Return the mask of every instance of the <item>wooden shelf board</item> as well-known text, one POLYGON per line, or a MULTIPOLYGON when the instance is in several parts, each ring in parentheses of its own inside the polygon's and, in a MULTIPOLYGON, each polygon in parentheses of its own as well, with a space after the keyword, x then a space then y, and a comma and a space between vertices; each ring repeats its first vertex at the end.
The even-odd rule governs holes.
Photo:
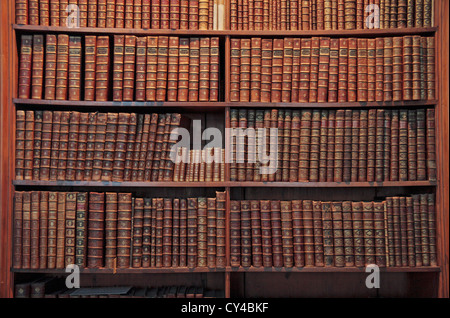
POLYGON ((260 37, 283 36, 309 37, 316 36, 336 37, 341 36, 367 37, 384 36, 421 35, 434 34, 438 29, 437 27, 415 28, 372 29, 358 30, 287 30, 283 31, 277 30, 264 30, 260 31, 248 30, 191 30, 169 29, 136 29, 114 28, 96 28, 84 27, 76 28, 45 26, 23 25, 14 24, 13 27, 16 31, 35 32, 48 32, 67 33, 107 35, 112 34, 145 35, 174 35, 197 36, 256 36, 260 37))
POLYGON ((168 188, 191 187, 201 187, 218 188, 227 187, 250 188, 254 187, 301 188, 347 188, 362 187, 366 188, 375 187, 421 187, 428 186, 432 187, 436 186, 436 182, 424 181, 400 181, 378 182, 350 182, 346 183, 328 182, 168 182, 115 182, 93 181, 44 181, 22 180, 13 180, 13 186, 38 187, 107 187, 112 188, 116 187, 129 188, 145 188, 164 187, 168 188))
MULTIPOLYGON (((224 268, 194 268, 181 267, 177 268, 127 268, 121 269, 99 268, 88 268, 80 269, 80 274, 130 274, 153 273, 215 273, 224 272, 227 270, 224 268)), ((65 269, 18 269, 12 268, 10 272, 19 273, 36 273, 59 274, 66 274, 65 269)))

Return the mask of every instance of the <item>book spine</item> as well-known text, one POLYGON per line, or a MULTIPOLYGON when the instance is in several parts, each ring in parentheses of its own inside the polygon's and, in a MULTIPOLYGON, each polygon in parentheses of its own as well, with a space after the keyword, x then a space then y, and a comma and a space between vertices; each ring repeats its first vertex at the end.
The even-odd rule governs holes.
POLYGON ((39 227, 40 213, 40 191, 31 191, 31 199, 30 222, 30 268, 35 269, 39 268, 39 239, 40 241, 39 235, 40 231, 39 227))
POLYGON ((231 39, 231 45, 230 49, 231 49, 230 63, 231 67, 230 74, 230 101, 240 101, 240 64, 241 66, 240 60, 241 52, 240 54, 241 39, 231 39))
POLYGON ((385 221, 384 202, 374 202, 373 205, 374 230, 375 250, 375 262, 378 266, 383 267, 387 267, 386 246, 386 234, 385 230, 386 226, 385 221))
MULTIPOLYGON (((56 258, 57 236, 57 203, 58 201, 57 192, 49 192, 48 217, 48 231, 47 236, 48 238, 47 243, 48 247, 47 252, 47 268, 52 269, 56 268, 56 258)), ((23 197, 25 200, 25 192, 23 197)))
POLYGON ((135 63, 136 61, 135 70, 135 101, 145 101, 146 93, 146 71, 147 65, 146 67, 147 49, 147 37, 136 37, 136 58, 135 63))
POLYGON ((22 255, 21 257, 22 261, 21 268, 27 269, 31 268, 31 192, 24 192, 23 195, 22 218, 22 249, 21 251, 22 255))
POLYGON ((96 64, 97 46, 96 44, 97 40, 96 36, 86 36, 85 39, 85 80, 84 89, 85 87, 84 96, 84 100, 89 101, 95 101, 96 81, 95 82, 96 75, 96 64))
POLYGON ((57 216, 56 239, 56 267, 54 268, 60 269, 64 268, 65 262, 65 230, 66 208, 66 202, 67 192, 57 192, 57 216))
POLYGON ((380 182, 384 181, 384 170, 385 166, 384 161, 384 148, 385 135, 384 137, 385 110, 379 108, 376 113, 376 126, 375 149, 375 181, 380 182))
POLYGON ((376 39, 368 39, 367 44, 367 49, 368 65, 367 72, 368 70, 367 81, 367 101, 372 102, 376 100, 376 39))
POLYGON ((272 239, 271 218, 270 201, 266 200, 259 201, 260 211, 261 240, 262 252, 262 266, 267 267, 272 267, 272 239))
POLYGON ((178 85, 178 65, 179 43, 179 37, 170 37, 169 40, 168 64, 167 93, 167 101, 177 101, 178 85))
POLYGON ((198 198, 188 198, 187 215, 187 264, 188 268, 195 268, 198 264, 198 245, 197 247, 198 239, 198 198))
POLYGON ((303 215, 303 227, 304 231, 303 233, 304 237, 305 259, 305 266, 308 267, 315 266, 315 260, 314 237, 314 231, 313 208, 313 202, 310 200, 303 200, 303 209, 302 207, 303 215))
POLYGON ((123 101, 133 101, 134 99, 135 78, 136 68, 136 42, 137 38, 134 36, 128 35, 130 36, 125 36, 124 43, 123 73, 123 101))
POLYGON ((365 233, 363 222, 363 202, 352 202, 352 209, 353 231, 354 242, 355 262, 355 266, 359 267, 365 265, 365 247, 364 243, 365 233))
POLYGON ((273 266, 276 267, 283 267, 283 239, 281 219, 281 201, 270 201, 271 217, 272 240, 272 244, 273 266))
POLYGON ((403 39, 403 100, 412 100, 413 98, 412 94, 413 84, 413 36, 405 36, 403 39))
POLYGON ((77 101, 81 99, 80 93, 81 87, 81 68, 82 58, 81 49, 82 51, 81 37, 75 36, 70 36, 69 40, 68 77, 68 99, 77 101))
POLYGON ((123 101, 124 67, 124 50, 125 36, 121 35, 114 35, 114 55, 113 68, 114 72, 113 79, 113 101, 123 101))
MULTIPOLYGON (((352 102, 357 101, 358 83, 358 41, 354 38, 350 38, 348 41, 348 82, 347 101, 352 102)), ((361 55, 363 55, 363 49, 362 51, 361 55)), ((364 63, 364 58, 363 61, 364 63)))
POLYGON ((437 181, 436 162, 436 141, 435 134, 436 136, 435 127, 435 111, 432 109, 427 109, 426 118, 427 123, 426 125, 427 129, 426 136, 427 160, 426 158, 427 166, 427 170, 428 180, 433 181, 437 181))
MULTIPOLYGON (((88 0, 88 15, 87 26, 90 27, 97 27, 97 18, 98 4, 98 0, 88 0)), ((62 22, 61 25, 64 25, 62 22)))
POLYGON ((318 182, 319 178, 320 151, 320 140, 321 118, 321 110, 312 110, 311 122, 310 137, 309 162, 309 176, 308 180, 312 182, 318 182))
POLYGON ((46 37, 45 62, 45 71, 44 94, 44 98, 50 100, 55 99, 56 89, 56 73, 57 51, 57 39, 56 35, 52 35, 48 34, 46 37))
POLYGON ((65 267, 71 264, 75 264, 75 257, 76 223, 77 199, 77 193, 72 192, 68 192, 66 196, 66 204, 65 227, 65 267))
MULTIPOLYGON (((227 264, 226 263, 226 214, 226 192, 216 192, 216 227, 216 267, 220 268, 224 268, 227 264)), ((215 227, 211 224, 212 229, 215 227)), ((214 253, 211 254, 214 255, 214 253)))
POLYGON ((71 112, 69 126, 68 145, 66 171, 66 180, 73 181, 75 180, 76 167, 79 135, 80 117, 80 112, 71 112))
POLYGON ((144 211, 144 198, 133 198, 134 202, 133 218, 132 223, 132 230, 131 253, 131 267, 136 268, 142 268, 143 246, 143 233, 144 211))
MULTIPOLYGON (((339 74, 338 95, 338 102, 346 102, 348 97, 348 90, 349 68, 349 46, 348 48, 349 43, 348 39, 339 39, 339 71, 338 69, 339 74)), ((351 74, 354 76, 354 72, 351 74)), ((353 79, 354 77, 352 77, 352 81, 353 79)))
POLYGON ((28 5, 28 1, 26 0, 16 0, 15 5, 16 24, 20 24, 24 25, 28 24, 29 10, 28 5))
POLYGON ((412 195, 413 213, 414 234, 415 258, 415 263, 416 267, 418 267, 423 266, 422 255, 422 245, 421 234, 422 232, 421 223, 420 196, 421 195, 412 195))
MULTIPOLYGON (((347 267, 351 267, 355 266, 355 262, 354 239, 353 232, 352 209, 352 201, 342 201, 342 218, 343 240, 344 244, 345 266, 347 267)), ((339 229, 339 217, 337 219, 338 221, 337 226, 339 229)), ((338 212, 340 206, 338 203, 337 208, 338 212)))
POLYGON ((86 254, 87 230, 87 215, 88 192, 78 192, 76 195, 76 208, 75 239, 75 264, 83 268, 86 266, 86 254))
POLYGON ((31 99, 42 99, 43 84, 43 80, 44 70, 43 71, 44 63, 44 39, 43 35, 34 35, 33 38, 32 58, 31 83, 31 99))
MULTIPOLYGON (((283 69, 284 39, 273 39, 272 72, 272 79, 271 98, 271 102, 281 102, 282 98, 283 69)), ((242 70, 241 73, 242 75, 242 70)), ((242 102, 242 97, 241 100, 242 102)))
POLYGON ((302 267, 305 265, 304 244, 303 229, 302 200, 292 200, 292 221, 293 241, 294 263, 294 267, 302 267))
POLYGON ((294 38, 284 38, 284 44, 282 66, 282 76, 281 99, 282 102, 291 102, 292 86, 292 78, 293 58, 293 54, 294 38))
POLYGON ((24 170, 25 148, 25 128, 26 116, 25 111, 17 110, 16 113, 16 134, 15 139, 16 137, 15 148, 15 174, 16 180, 24 180, 24 170))
POLYGON ((357 101, 364 102, 368 100, 368 45, 367 47, 368 42, 367 39, 358 39, 357 44, 357 101))
POLYGON ((430 262, 430 266, 437 266, 437 257, 436 234, 436 222, 435 199, 435 195, 433 194, 428 194, 427 196, 428 218, 429 240, 430 262))
POLYGON ((97 46, 96 69, 96 101, 107 101, 109 96, 108 97, 109 87, 109 57, 110 53, 109 46, 109 36, 97 36, 97 46))
POLYGON ((132 195, 129 193, 118 193, 117 218, 117 268, 129 268, 131 264, 130 259, 131 248, 132 232, 132 195))
POLYGON ((57 180, 62 180, 60 181, 66 180, 66 173, 68 154, 68 146, 69 138, 70 122, 71 112, 67 111, 63 111, 61 115, 60 134, 59 145, 59 149, 57 169, 57 180))
MULTIPOLYGON (((331 204, 330 202, 322 202, 322 217, 323 233, 324 255, 324 266, 330 267, 335 265, 334 248, 334 241, 333 224, 331 204)), ((343 243, 343 238, 340 238, 342 241, 343 243)), ((339 239, 339 237, 336 238, 339 239)))
POLYGON ((220 71, 220 67, 219 63, 220 59, 219 52, 219 37, 212 37, 210 41, 211 45, 210 50, 210 61, 209 65, 210 69, 209 78, 210 82, 209 83, 209 101, 214 102, 219 101, 219 89, 220 71))
POLYGON ((60 131, 61 116, 61 112, 59 111, 55 111, 54 113, 53 111, 52 131, 51 148, 49 177, 51 181, 57 180, 57 175, 59 147, 60 131))
POLYGON ((283 259, 283 265, 288 268, 293 267, 294 263, 294 255, 293 236, 292 213, 292 201, 281 201, 280 205, 281 207, 281 223, 282 237, 283 259))
POLYGON ((33 36, 29 35, 22 35, 21 40, 21 47, 19 67, 19 78, 18 97, 24 99, 30 98, 31 83, 33 52, 33 36))
MULTIPOLYGON (((351 136, 346 138, 351 138, 351 156, 350 179, 353 183, 358 181, 360 165, 359 158, 360 154, 364 155, 364 149, 361 149, 361 154, 359 148, 364 146, 360 145, 360 135, 361 131, 360 130, 361 126, 360 117, 360 111, 355 109, 352 113, 351 136)), ((361 162, 361 166, 362 167, 365 165, 361 162)), ((362 161, 365 159, 361 157, 362 161)))
POLYGON ((48 238, 48 230, 49 212, 48 208, 49 204, 49 191, 40 191, 39 214, 39 269, 43 269, 47 268, 47 260, 48 238))
POLYGON ((88 229, 87 258, 87 268, 96 268, 103 267, 104 259, 103 251, 104 245, 105 217, 105 207, 104 203, 105 199, 105 193, 98 193, 90 192, 89 195, 89 204, 88 225, 88 229))
POLYGON ((240 201, 230 201, 230 265, 233 267, 237 267, 241 266, 241 217, 240 201))

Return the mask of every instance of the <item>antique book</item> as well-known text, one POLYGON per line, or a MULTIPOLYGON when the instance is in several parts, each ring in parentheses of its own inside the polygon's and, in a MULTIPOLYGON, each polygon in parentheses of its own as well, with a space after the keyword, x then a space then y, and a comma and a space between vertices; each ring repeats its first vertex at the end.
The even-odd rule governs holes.
POLYGON ((40 268, 40 245, 39 247, 40 239, 40 217, 41 219, 40 210, 40 197, 41 191, 31 191, 31 199, 30 222, 30 268, 35 269, 40 268))
POLYGON ((134 93, 135 87, 136 63, 136 43, 137 39, 136 36, 126 35, 124 41, 124 46, 123 69, 123 101, 133 101, 135 96, 134 93))
POLYGON ((68 192, 66 196, 66 203, 65 226, 65 267, 71 264, 75 264, 75 256, 76 234, 76 224, 77 202, 77 193, 73 192, 68 192))
POLYGON ((96 73, 96 88, 95 90, 96 94, 95 101, 107 101, 109 96, 108 97, 109 89, 109 62, 110 58, 109 37, 107 36, 98 36, 97 39, 96 73))
POLYGON ((59 148, 57 168, 57 180, 61 180, 61 181, 66 179, 66 174, 68 154, 69 136, 71 111, 63 111, 61 114, 60 129, 59 148))
POLYGON ((69 50, 69 36, 65 34, 59 34, 57 44, 58 42, 58 48, 56 70, 56 92, 55 96, 56 100, 67 100, 68 76, 69 50))
POLYGON ((142 268, 143 246, 143 233, 144 211, 144 198, 134 198, 134 205, 132 227, 133 225, 132 232, 131 255, 131 267, 136 268, 142 268))
POLYGON ((33 35, 33 41, 32 54, 31 77, 31 99, 42 99, 43 86, 44 70, 44 35, 33 35))
POLYGON ((105 243, 104 241, 105 227, 105 193, 100 193, 90 192, 89 195, 88 228, 87 235, 87 256, 86 263, 88 268, 99 268, 104 266, 104 251, 103 251, 105 243))
POLYGON ((130 258, 131 252, 132 228, 132 193, 118 193, 117 216, 117 262, 116 264, 117 268, 129 268, 131 264, 130 258))
POLYGON ((57 51, 57 35, 46 34, 45 55, 45 70, 44 93, 44 99, 48 99, 50 100, 55 99, 56 95, 56 73, 57 51))
POLYGON ((77 101, 81 99, 81 74, 82 52, 82 45, 81 40, 83 39, 79 36, 70 36, 69 39, 68 77, 68 99, 77 101))
POLYGON ((177 101, 178 85, 178 65, 179 43, 179 37, 169 37, 168 67, 167 88, 167 101, 177 101))
POLYGON ((80 117, 81 113, 74 111, 70 115, 69 130, 68 139, 67 156, 67 160, 65 176, 66 180, 74 181, 75 179, 77 158, 78 145, 79 135, 80 117))
POLYGON ((124 49, 125 39, 125 35, 114 35, 114 49, 113 72, 114 70, 113 77, 113 101, 123 101, 124 67, 124 55, 125 47, 124 49))
POLYGON ((75 235, 75 264, 83 268, 86 266, 87 236, 87 227, 88 197, 88 192, 77 192, 76 195, 75 235))

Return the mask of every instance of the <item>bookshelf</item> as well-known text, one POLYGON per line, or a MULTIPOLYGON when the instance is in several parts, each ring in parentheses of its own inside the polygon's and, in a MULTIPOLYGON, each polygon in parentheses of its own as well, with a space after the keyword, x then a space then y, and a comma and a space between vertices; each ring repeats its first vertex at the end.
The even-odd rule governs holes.
MULTIPOLYGON (((12 267, 14 191, 39 191, 132 192, 141 196, 174 198, 196 196, 212 197, 215 190, 226 192, 226 254, 227 266, 223 268, 106 268, 86 268, 82 270, 83 283, 112 284, 148 282, 155 281, 162 286, 179 285, 198 285, 223 291, 225 297, 430 297, 448 297, 448 158, 448 69, 445 62, 448 58, 448 1, 434 0, 434 27, 395 28, 366 30, 258 30, 230 30, 230 15, 225 14, 225 30, 134 29, 124 28, 98 28, 88 27, 74 28, 15 24, 15 0, 3 1, 0 19, 1 30, 1 119, 12 125, 0 125, 0 155, 1 213, 0 232, 2 245, 0 269, 0 296, 13 297, 15 283, 39 274, 64 277, 64 269, 24 269, 12 267), (15 180, 15 110, 59 110, 89 112, 178 112, 203 121, 209 126, 217 126, 223 130, 231 127, 231 109, 369 109, 374 107, 384 109, 434 109, 436 114, 437 181, 331 182, 278 182, 230 181, 230 165, 226 163, 225 182, 121 182, 15 180), (369 201, 389 196, 417 194, 433 192, 436 196, 437 252, 438 266, 409 267, 401 266, 381 268, 385 288, 378 291, 366 289, 360 282, 365 280, 365 269, 358 267, 230 267, 230 204, 232 200, 293 200, 297 199, 369 201), (230 102, 231 61, 231 40, 254 37, 271 39, 292 37, 301 38, 321 37, 340 38, 357 38, 398 37, 407 35, 435 36, 436 99, 419 101, 314 103, 254 102, 230 102), (218 37, 220 45, 220 74, 219 102, 138 102, 45 100, 17 98, 20 40, 21 34, 38 34, 103 35, 111 38, 115 35, 156 36, 218 37)), ((225 12, 230 12, 231 0, 225 0, 225 12)), ((226 135, 224 149, 232 149, 226 135)))

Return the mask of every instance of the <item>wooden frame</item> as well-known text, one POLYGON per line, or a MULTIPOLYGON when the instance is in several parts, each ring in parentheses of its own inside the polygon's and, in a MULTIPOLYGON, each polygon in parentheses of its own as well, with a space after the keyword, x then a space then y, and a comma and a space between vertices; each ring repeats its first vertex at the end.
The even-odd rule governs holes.
MULTIPOLYGON (((164 30, 141 30, 88 28, 72 29, 60 27, 27 26, 15 25, 15 0, 1 1, 0 22, 0 43, 1 47, 0 76, 0 216, 0 297, 13 297, 14 275, 22 273, 38 273, 57 274, 62 272, 55 270, 11 270, 12 232, 12 200, 15 187, 34 188, 61 186, 91 188, 105 187, 138 188, 164 187, 177 188, 191 187, 200 188, 219 188, 227 190, 227 220, 229 219, 231 189, 244 191, 250 188, 267 189, 276 188, 380 188, 416 188, 425 187, 436 191, 437 203, 438 267, 420 268, 385 268, 381 272, 396 273, 410 273, 416 275, 426 273, 437 274, 438 280, 437 290, 432 292, 440 297, 449 297, 449 200, 448 195, 449 187, 449 100, 448 96, 449 74, 448 70, 449 16, 449 2, 445 0, 435 0, 435 26, 430 28, 393 29, 341 31, 229 31, 230 19, 226 14, 226 30, 220 31, 164 30), (15 107, 42 107, 43 105, 53 108, 65 107, 81 109, 88 107, 108 109, 155 107, 159 110, 174 109, 196 112, 223 112, 226 127, 230 127, 230 107, 258 108, 281 107, 304 108, 352 108, 377 107, 387 108, 394 107, 436 107, 438 180, 435 184, 427 181, 421 182, 347 183, 263 183, 259 182, 175 183, 160 182, 152 183, 123 183, 119 185, 111 183, 91 182, 72 183, 68 182, 14 181, 14 147, 15 107), (218 36, 225 42, 224 52, 225 72, 222 77, 225 88, 223 101, 214 103, 182 103, 172 102, 154 103, 126 102, 122 103, 108 102, 84 102, 29 100, 16 99, 18 57, 16 35, 21 32, 38 33, 115 34, 133 34, 218 36), (230 37, 270 37, 293 36, 300 37, 323 36, 337 37, 344 36, 352 37, 397 36, 414 34, 425 35, 436 35, 436 52, 437 100, 421 102, 353 103, 231 103, 229 91, 230 73, 230 37)), ((231 296, 232 284, 236 279, 233 274, 260 273, 308 273, 361 273, 364 269, 356 268, 310 268, 294 269, 258 268, 232 268, 229 263, 225 269, 135 269, 117 270, 123 274, 152 274, 221 273, 224 277, 225 298, 231 296)), ((101 269, 83 271, 89 274, 112 274, 112 270, 101 269)), ((226 238, 229 243, 230 228, 227 221, 226 238)), ((230 173, 228 164, 226 170, 226 180, 229 180, 230 173)), ((229 12, 230 1, 226 0, 226 12, 229 12)), ((227 245, 227 258, 229 262, 229 249, 227 245)), ((230 144, 224 146, 229 149, 230 144)))

